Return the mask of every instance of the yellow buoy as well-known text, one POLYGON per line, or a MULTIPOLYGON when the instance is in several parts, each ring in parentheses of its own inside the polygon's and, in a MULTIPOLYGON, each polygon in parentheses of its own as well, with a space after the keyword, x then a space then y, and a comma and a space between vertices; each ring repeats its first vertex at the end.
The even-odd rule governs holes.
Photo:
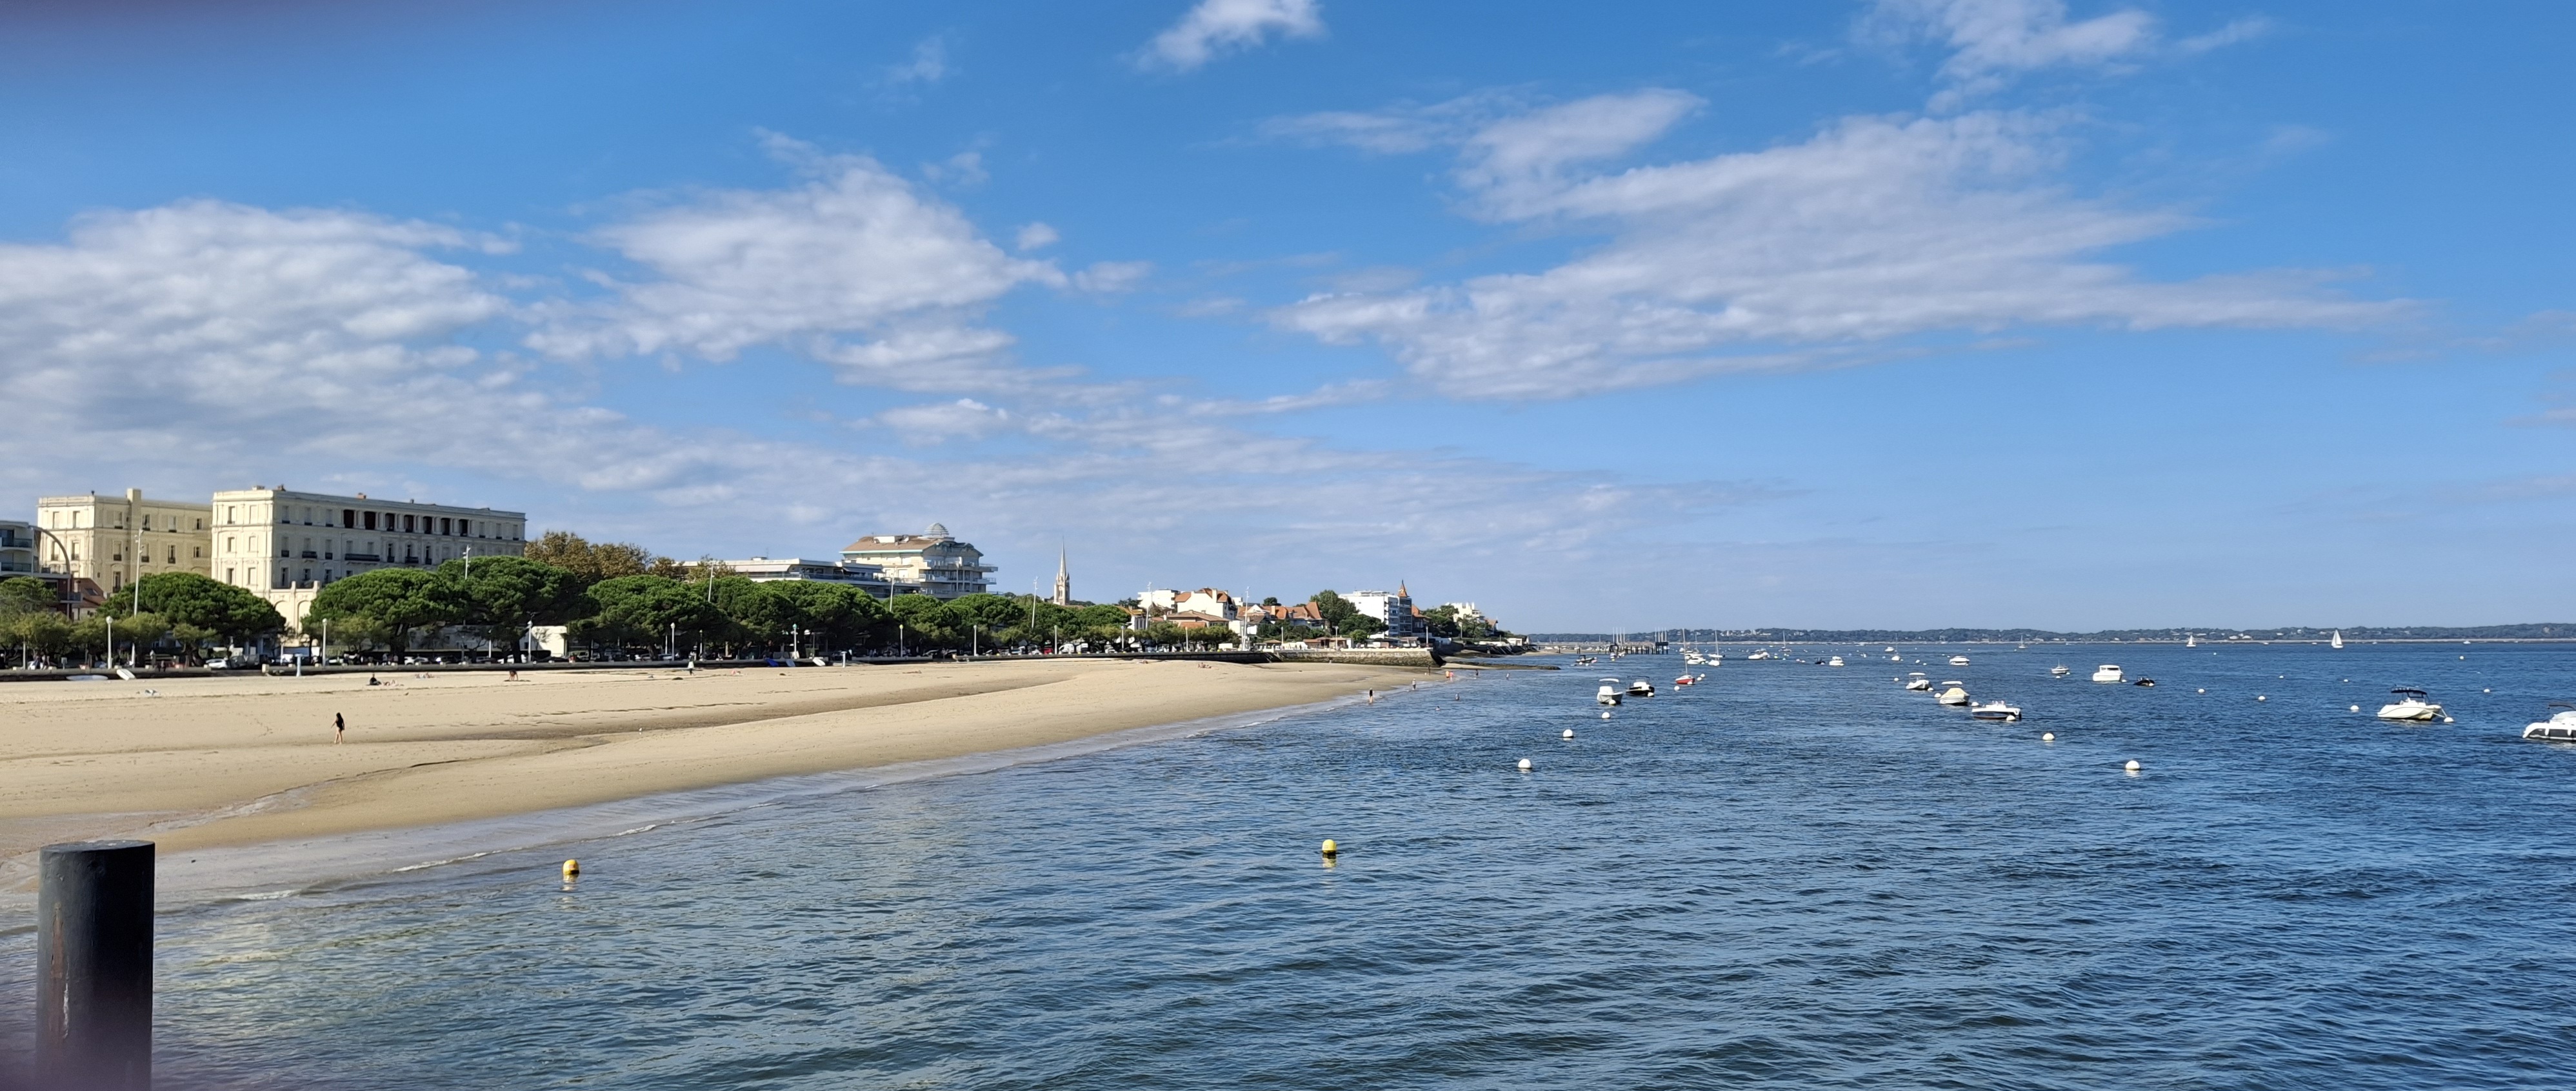
POLYGON ((1336 841, 1328 838, 1322 841, 1320 848, 1321 854, 1328 857, 1337 855, 1338 849, 1336 841))
POLYGON ((567 880, 575 878, 580 874, 580 867, 576 859, 567 859, 562 866, 562 876, 567 880))

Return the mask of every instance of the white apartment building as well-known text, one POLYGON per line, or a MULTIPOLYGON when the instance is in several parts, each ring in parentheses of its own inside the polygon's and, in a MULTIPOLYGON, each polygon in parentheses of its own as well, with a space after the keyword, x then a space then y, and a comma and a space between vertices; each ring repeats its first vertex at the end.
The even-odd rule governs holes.
POLYGON ((431 567, 465 556, 523 556, 526 514, 510 511, 291 491, 282 486, 213 493, 211 577, 261 594, 292 624, 299 623, 321 587, 348 576, 391 566, 431 567))
POLYGON ((870 535, 851 543, 841 552, 842 561, 880 568, 893 594, 924 593, 943 600, 989 591, 995 566, 983 565, 981 552, 970 544, 956 540, 944 526, 934 522, 921 534, 870 535))
POLYGON ((1411 599, 1407 588, 1400 582, 1398 591, 1392 593, 1370 590, 1349 592, 1342 596, 1357 610, 1386 624, 1385 636, 1392 638, 1412 638, 1427 635, 1428 626, 1411 599))
POLYGON ((0 579, 23 575, 32 575, 38 571, 34 524, 22 521, 0 520, 0 579))
POLYGON ((1195 613, 1231 621, 1240 619, 1241 604, 1230 592, 1209 588, 1190 591, 1148 589, 1138 596, 1138 607, 1154 614, 1179 613, 1195 613))
POLYGON ((90 606, 143 576, 176 571, 210 574, 208 505, 146 498, 140 489, 129 489, 120 497, 92 493, 38 498, 33 535, 39 569, 68 576, 81 599, 90 606))

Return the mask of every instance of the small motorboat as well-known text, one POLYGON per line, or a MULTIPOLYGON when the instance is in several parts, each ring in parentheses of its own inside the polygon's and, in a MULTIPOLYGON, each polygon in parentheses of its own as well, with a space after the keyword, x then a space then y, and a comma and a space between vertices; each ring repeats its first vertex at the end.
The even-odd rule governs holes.
POLYGON ((2022 715, 2022 710, 2005 702, 2000 700, 1971 706, 1970 713, 1974 719, 2007 722, 2018 721, 2022 715))
POLYGON ((1695 684, 1696 679, 1691 675, 1686 673, 1677 677, 1672 684, 1677 687, 1683 687, 1695 684))
POLYGON ((1638 679, 1629 683, 1624 694, 1629 697, 1650 697, 1655 695, 1655 690, 1651 683, 1643 679, 1638 679))
POLYGON ((1597 658, 1590 656, 1583 656, 1574 660, 1572 665, 1578 666, 1593 665, 1597 663, 1597 658))
POLYGON ((2063 665, 2059 665, 2052 668, 2049 673, 2054 677, 2061 678, 2068 677, 2071 673, 2071 669, 2063 665))
POLYGON ((1771 658, 1770 653, 1765 650, 1756 650, 1749 655, 1747 659, 1757 661, 1771 658))
POLYGON ((2139 687, 2152 687, 2156 685, 2156 680, 2149 678, 2141 678, 2131 681, 2131 685, 2139 687))
POLYGON ((2118 665, 2104 664, 2097 667, 2090 677, 2092 682, 2101 683, 2119 683, 2125 680, 2122 668, 2118 665))
POLYGON ((1960 682, 1951 681, 1942 683, 1947 688, 1937 695, 1936 700, 1940 704, 1950 706, 1964 706, 1970 704, 1970 698, 1960 682))
POLYGON ((1949 660, 1949 665, 1956 666, 1965 666, 1970 664, 1970 658, 1964 655, 1954 655, 1949 660))
POLYGON ((1922 672, 1914 672, 1911 677, 1905 684, 1905 688, 1910 691, 1930 691, 1934 685, 1922 672))
POLYGON ((2427 722, 2442 718, 2443 714, 2442 706, 2429 702, 2427 691, 2417 688, 2398 688, 2390 691, 2401 700, 2382 706, 2376 713, 2377 718, 2386 720, 2412 722, 2427 722))
POLYGON ((1826 665, 1833 667, 1843 667, 1847 665, 1841 656, 1834 656, 1829 659, 1826 665))
POLYGON ((1615 706, 1623 703, 1618 689, 1619 679, 1613 678, 1604 678, 1596 694, 1596 703, 1605 706, 1615 706))
POLYGON ((2528 725, 2522 736, 2526 740, 2545 741, 2576 742, 2576 705, 2568 702, 2552 702, 2550 707, 2564 710, 2552 715, 2549 720, 2528 725))
POLYGON ((1901 662, 1903 657, 1899 654, 1891 654, 1887 656, 1889 661, 1901 662))

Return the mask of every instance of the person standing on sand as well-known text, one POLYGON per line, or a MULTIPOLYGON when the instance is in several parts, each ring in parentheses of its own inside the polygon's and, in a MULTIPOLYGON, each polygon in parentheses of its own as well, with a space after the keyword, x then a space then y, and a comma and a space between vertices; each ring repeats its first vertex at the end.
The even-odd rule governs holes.
POLYGON ((336 712, 334 717, 335 729, 335 743, 345 742, 345 732, 346 728, 344 716, 336 712))

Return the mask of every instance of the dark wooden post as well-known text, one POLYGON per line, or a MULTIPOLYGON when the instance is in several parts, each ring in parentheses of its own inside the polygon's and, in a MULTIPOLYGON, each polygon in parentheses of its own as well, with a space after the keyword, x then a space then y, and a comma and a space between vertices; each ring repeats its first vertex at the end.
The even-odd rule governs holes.
POLYGON ((155 845, 149 841, 118 840, 50 845, 42 849, 38 911, 39 972, 37 1066, 38 1086, 46 1091, 148 1091, 151 1084, 151 1043, 155 845))

